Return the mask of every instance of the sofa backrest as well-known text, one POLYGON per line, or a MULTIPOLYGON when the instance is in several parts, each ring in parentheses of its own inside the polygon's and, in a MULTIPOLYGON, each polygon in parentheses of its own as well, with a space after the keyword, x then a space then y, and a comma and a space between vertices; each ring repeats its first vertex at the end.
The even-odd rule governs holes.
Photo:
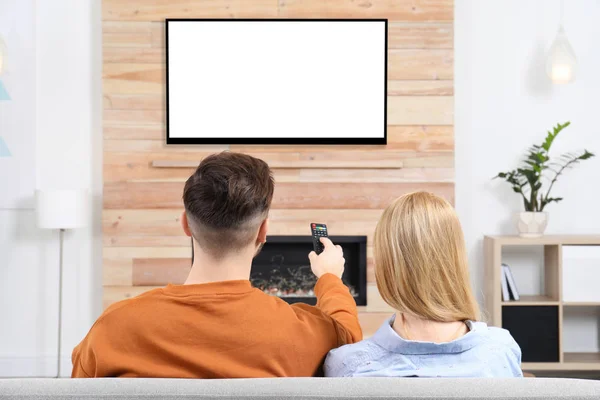
POLYGON ((0 379, 0 398, 39 399, 113 399, 117 400, 136 399, 190 399, 246 400, 267 399, 271 400, 286 399, 304 400, 345 399, 413 399, 424 400, 486 399, 503 400, 530 399, 547 400, 564 399, 583 400, 600 399, 600 381, 551 378, 473 379, 469 378, 457 379, 440 378, 436 379, 416 378, 292 378, 203 380, 173 379, 123 379, 105 378, 98 379, 0 379))

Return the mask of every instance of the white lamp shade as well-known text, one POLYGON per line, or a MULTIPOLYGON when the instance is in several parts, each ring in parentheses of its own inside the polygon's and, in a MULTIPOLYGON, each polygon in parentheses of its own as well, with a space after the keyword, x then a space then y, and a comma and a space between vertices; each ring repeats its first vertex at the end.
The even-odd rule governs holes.
POLYGON ((71 229, 84 227, 87 225, 88 213, 88 195, 86 190, 36 190, 36 206, 38 226, 43 229, 71 229))
POLYGON ((565 84, 573 82, 575 80, 577 67, 577 60, 574 51, 567 38, 566 34, 562 25, 561 25, 554 41, 549 51, 548 58, 546 64, 546 71, 552 82, 559 84, 565 84))

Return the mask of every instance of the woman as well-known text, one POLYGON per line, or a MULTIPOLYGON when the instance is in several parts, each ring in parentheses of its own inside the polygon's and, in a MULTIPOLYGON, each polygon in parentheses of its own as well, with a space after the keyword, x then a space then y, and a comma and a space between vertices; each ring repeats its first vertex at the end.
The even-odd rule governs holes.
POLYGON ((508 331, 488 326, 479 320, 479 309, 471 288, 463 233, 455 211, 447 201, 430 193, 418 192, 400 197, 385 210, 377 226, 374 239, 375 271, 377 286, 383 298, 396 312, 371 338, 332 350, 325 361, 325 376, 472 377, 523 377, 520 367, 521 350, 508 331))

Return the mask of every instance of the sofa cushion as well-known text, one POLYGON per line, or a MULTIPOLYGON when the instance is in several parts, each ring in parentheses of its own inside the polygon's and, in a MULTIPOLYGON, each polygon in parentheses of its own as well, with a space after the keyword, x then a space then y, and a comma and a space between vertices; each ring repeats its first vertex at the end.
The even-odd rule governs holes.
POLYGON ((213 380, 161 379, 124 379, 104 378, 95 379, 0 379, 0 398, 41 399, 113 399, 117 400, 136 399, 188 399, 248 400, 263 399, 275 400, 284 399, 311 400, 336 399, 434 399, 438 400, 475 399, 493 399, 497 400, 536 399, 552 400, 557 399, 600 399, 600 381, 552 378, 523 379, 519 378, 506 379, 478 378, 451 379, 445 378, 432 379, 424 378, 292 378, 213 380))

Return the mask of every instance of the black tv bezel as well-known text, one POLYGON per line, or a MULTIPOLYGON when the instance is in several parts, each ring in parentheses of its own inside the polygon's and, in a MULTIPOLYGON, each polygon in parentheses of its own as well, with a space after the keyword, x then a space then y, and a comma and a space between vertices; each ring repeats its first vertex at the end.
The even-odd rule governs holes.
MULTIPOLYGON (((336 244, 350 243, 359 245, 359 257, 358 268, 359 280, 358 295, 354 297, 357 306, 367 306, 367 236, 336 236, 328 236, 336 244)), ((307 243, 312 244, 312 236, 286 235, 276 235, 274 236, 267 236, 267 242, 274 243, 284 243, 288 242, 301 243, 307 243)), ((316 305, 316 297, 278 297, 290 304, 297 303, 305 303, 311 305, 316 305)), ((191 249, 192 251, 191 258, 192 264, 194 259, 193 242, 193 238, 191 249)))
POLYGON ((237 19, 213 18, 166 18, 165 23, 165 51, 166 59, 165 64, 166 100, 165 124, 167 145, 228 145, 232 144, 237 145, 298 145, 302 144, 319 145, 329 144, 344 145, 387 145, 387 124, 388 120, 387 105, 388 88, 387 90, 388 72, 388 19, 375 18, 371 19, 330 19, 312 19, 254 18, 237 19), (311 138, 287 138, 283 137, 271 138, 247 138, 243 137, 229 138, 216 138, 212 137, 204 138, 170 138, 169 116, 169 22, 202 22, 210 22, 283 22, 385 22, 385 34, 384 45, 385 49, 384 68, 384 125, 382 138, 333 138, 329 137, 311 138))

